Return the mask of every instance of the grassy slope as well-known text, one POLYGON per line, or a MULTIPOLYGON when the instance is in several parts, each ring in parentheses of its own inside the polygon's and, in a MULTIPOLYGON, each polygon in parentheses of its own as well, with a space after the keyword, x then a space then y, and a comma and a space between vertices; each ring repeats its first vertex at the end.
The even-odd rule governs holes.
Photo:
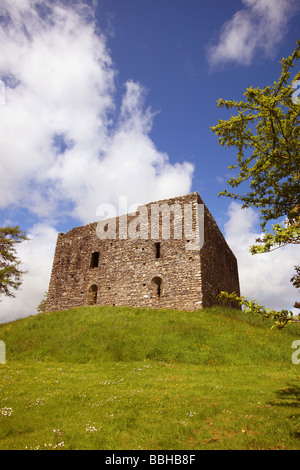
POLYGON ((155 310, 108 307, 86 307, 48 314, 41 314, 0 326, 0 339, 6 342, 6 364, 0 366, 0 449, 18 448, 113 449, 217 449, 278 448, 299 449, 300 430, 299 425, 299 378, 300 366, 292 363, 292 342, 300 337, 300 327, 290 325, 283 331, 270 331, 270 324, 242 312, 218 308, 193 313, 164 310, 155 310))

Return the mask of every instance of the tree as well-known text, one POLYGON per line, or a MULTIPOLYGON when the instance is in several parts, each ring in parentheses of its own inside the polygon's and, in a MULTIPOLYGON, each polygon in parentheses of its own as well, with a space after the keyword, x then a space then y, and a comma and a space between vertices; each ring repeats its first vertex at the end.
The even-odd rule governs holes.
POLYGON ((26 272, 21 270, 20 267, 21 262, 16 255, 16 244, 20 243, 25 240, 28 240, 24 231, 20 230, 19 226, 12 227, 8 226, 9 227, 0 228, 0 296, 3 295, 15 297, 14 290, 16 290, 22 285, 22 277, 26 272))
POLYGON ((234 292, 230 294, 227 292, 222 291, 218 296, 219 302, 227 306, 231 303, 235 305, 238 304, 243 307, 244 307, 245 313, 250 313, 263 316, 264 318, 271 319, 275 322, 271 329, 281 329, 285 327, 288 323, 293 322, 300 322, 299 317, 295 316, 292 311, 284 309, 280 311, 276 311, 275 309, 266 308, 260 305, 254 300, 250 300, 245 297, 240 297, 234 292))
POLYGON ((40 313, 44 313, 46 311, 47 303, 47 298, 48 294, 49 293, 45 292, 44 297, 40 302, 37 308, 37 312, 40 313))
MULTIPOLYGON (((281 60, 282 70, 279 79, 272 85, 261 88, 248 88, 244 94, 246 100, 240 101, 218 99, 218 107, 238 112, 227 120, 219 120, 217 125, 210 129, 217 135, 222 146, 237 148, 236 163, 229 167, 234 173, 238 168, 238 174, 231 177, 227 182, 235 191, 244 183, 248 184, 245 192, 230 192, 226 189, 219 194, 242 202, 242 208, 253 207, 259 210, 261 226, 263 235, 256 240, 257 244, 249 247, 252 254, 269 252, 289 244, 300 244, 300 107, 299 98, 295 97, 295 87, 300 84, 300 70, 291 81, 291 73, 296 61, 300 58, 300 42, 298 39, 293 55, 281 60), (277 222, 270 228, 271 221, 277 222)), ((295 265, 296 273, 291 280, 295 287, 300 287, 300 267, 295 265)))

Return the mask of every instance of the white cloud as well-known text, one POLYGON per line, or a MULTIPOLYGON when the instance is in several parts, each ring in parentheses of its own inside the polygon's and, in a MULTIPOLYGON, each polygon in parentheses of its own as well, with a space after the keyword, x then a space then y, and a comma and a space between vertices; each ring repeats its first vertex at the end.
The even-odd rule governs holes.
POLYGON ((159 151, 149 136, 155 114, 145 106, 146 93, 142 85, 127 79, 120 105, 117 99, 116 72, 107 48, 106 39, 98 30, 93 15, 93 10, 81 0, 67 2, 44 0, 2 0, 0 7, 0 78, 5 84, 5 103, 0 106, 0 131, 1 151, 0 174, 0 208, 5 209, 12 207, 24 208, 38 217, 42 225, 33 229, 34 240, 20 247, 20 256, 29 272, 24 278, 22 289, 15 299, 3 299, 0 319, 14 318, 34 313, 49 281, 56 231, 54 227, 59 217, 72 216, 77 224, 95 221, 98 204, 107 202, 117 204, 119 195, 127 196, 128 204, 141 203, 190 192, 194 165, 187 162, 171 163, 168 155, 159 151))
POLYGON ((272 54, 276 45, 280 42, 286 33, 288 22, 295 12, 297 8, 297 0, 242 0, 245 8, 237 11, 222 27, 218 43, 208 47, 208 57, 210 64, 216 67, 228 62, 235 62, 239 64, 248 65, 252 63, 256 54, 260 52, 269 57, 272 54))
POLYGON ((17 246, 17 256, 22 262, 21 269, 28 272, 23 276, 23 282, 21 288, 15 292, 16 298, 6 297, 1 298, 0 307, 0 323, 10 321, 30 315, 36 314, 38 306, 48 288, 52 265, 57 234, 55 229, 42 224, 36 224, 27 234, 30 240, 23 242, 17 246))
POLYGON ((294 267, 299 257, 299 247, 290 245, 268 253, 252 255, 249 252, 249 247, 254 244, 256 239, 261 235, 256 228, 258 217, 256 212, 250 208, 241 210, 241 205, 235 202, 230 202, 228 213, 229 218, 225 226, 225 237, 228 243, 238 260, 241 295, 256 300, 262 305, 280 310, 284 308, 289 310, 293 310, 293 305, 299 296, 297 291, 290 282, 290 279, 294 273, 294 267))
POLYGON ((3 0, 0 9, 2 16, 10 19, 1 22, 0 37, 2 52, 0 59, 0 78, 6 82, 6 104, 0 108, 1 118, 0 138, 2 143, 0 207, 6 207, 12 203, 25 207, 42 217, 61 214, 64 207, 73 205, 72 215, 84 223, 95 220, 97 204, 113 200, 119 193, 128 195, 129 200, 152 199, 158 196, 172 195, 189 192, 194 167, 189 163, 171 164, 168 156, 157 149, 149 136, 154 115, 149 108, 144 109, 145 101, 145 91, 141 85, 128 79, 119 112, 116 102, 115 70, 107 50, 105 38, 97 32, 92 16, 92 10, 79 1, 72 3, 72 7, 65 6, 62 2, 34 0, 26 2, 3 0))

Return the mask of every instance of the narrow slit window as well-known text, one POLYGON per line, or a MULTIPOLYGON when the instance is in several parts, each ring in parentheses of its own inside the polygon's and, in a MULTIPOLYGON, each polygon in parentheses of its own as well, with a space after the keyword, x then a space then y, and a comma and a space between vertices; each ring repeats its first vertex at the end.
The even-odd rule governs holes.
POLYGON ((94 268, 98 267, 99 263, 99 252, 93 252, 92 254, 90 267, 93 268, 94 268))
POLYGON ((161 283, 158 283, 157 286, 157 290, 156 294, 159 299, 161 296, 161 283))
POLYGON ((155 244, 155 253, 156 259, 159 259, 161 257, 160 248, 161 250, 160 242, 156 243, 155 244))

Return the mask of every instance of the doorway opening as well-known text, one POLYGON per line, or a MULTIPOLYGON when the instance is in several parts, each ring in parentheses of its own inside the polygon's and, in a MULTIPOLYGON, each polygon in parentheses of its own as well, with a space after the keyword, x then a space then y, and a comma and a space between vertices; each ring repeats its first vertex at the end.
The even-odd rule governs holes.
POLYGON ((97 294, 98 290, 97 285, 93 284, 95 285, 91 285, 88 290, 88 305, 95 305, 97 301, 97 294))
POLYGON ((159 299, 161 297, 162 293, 162 279, 159 277, 155 277, 152 279, 152 283, 155 296, 159 299))

